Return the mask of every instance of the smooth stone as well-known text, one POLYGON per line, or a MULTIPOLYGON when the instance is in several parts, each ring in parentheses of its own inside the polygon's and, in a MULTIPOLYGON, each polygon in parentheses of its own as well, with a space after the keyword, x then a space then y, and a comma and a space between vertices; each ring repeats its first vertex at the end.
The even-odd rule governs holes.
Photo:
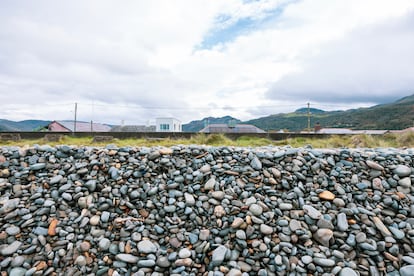
POLYGON ((324 191, 320 193, 319 192, 318 197, 321 199, 331 201, 335 199, 335 195, 332 192, 328 191, 324 191))
POLYGON ((278 206, 280 210, 284 211, 285 210, 289 210, 293 209, 293 205, 289 203, 280 203, 282 204, 278 204, 280 205, 278 206))
POLYGON ((106 211, 103 211, 101 215, 100 220, 104 223, 108 222, 110 217, 110 212, 106 211))
POLYGON ((261 224, 260 227, 260 232, 265 235, 269 235, 273 233, 273 229, 272 227, 265 224, 261 224))
POLYGON ((228 276, 241 276, 243 275, 241 270, 236 268, 231 268, 229 272, 225 275, 228 276))
POLYGON ((246 240, 246 235, 245 231, 241 230, 237 230, 236 233, 236 238, 243 240, 246 240))
POLYGON ((200 240, 204 241, 208 240, 208 239, 210 235, 210 230, 208 229, 202 229, 201 231, 200 229, 199 238, 200 240))
POLYGON ((163 256, 161 256, 157 258, 156 265, 163 268, 167 268, 170 267, 171 264, 167 257, 163 256))
POLYGON ((216 199, 218 200, 222 200, 223 199, 225 195, 223 191, 213 191, 212 193, 211 191, 211 196, 216 199))
POLYGON ((314 233, 313 238, 317 241, 324 246, 329 247, 329 245, 330 241, 333 236, 333 231, 329 229, 323 228, 321 229, 319 229, 314 233))
POLYGON ((313 262, 318 265, 325 267, 330 267, 335 266, 336 262, 334 260, 330 259, 315 257, 314 259, 313 257, 313 262))
POLYGON ((15 241, 0 250, 0 254, 3 256, 6 256, 11 255, 18 251, 19 249, 23 244, 23 243, 19 241, 15 241))
POLYGON ((414 265, 406 265, 408 266, 401 267, 399 271, 399 272, 401 276, 410 276, 414 275, 414 265))
POLYGON ((359 232, 355 235, 355 239, 357 243, 364 243, 366 241, 367 237, 365 233, 363 232, 359 232))
POLYGON ((85 266, 87 264, 87 260, 86 260, 85 256, 80 255, 80 256, 77 257, 74 263, 80 266, 85 266))
POLYGON ((311 263, 313 262, 313 258, 311 256, 307 255, 303 256, 302 256, 301 260, 305 265, 306 263, 306 265, 311 263))
POLYGON ((345 213, 339 213, 337 216, 337 226, 340 231, 344 232, 348 230, 349 225, 347 219, 347 217, 345 213))
POLYGON ((8 235, 13 236, 14 236, 20 233, 20 231, 21 231, 19 227, 13 225, 8 227, 7 226, 6 230, 5 230, 8 235))
POLYGON ((241 226, 243 224, 244 220, 242 218, 238 217, 236 217, 233 221, 231 225, 231 227, 235 229, 235 228, 239 228, 239 226, 241 226))
POLYGON ((21 267, 25 261, 25 256, 18 256, 14 257, 11 263, 11 266, 14 267, 21 267))
POLYGON ((405 165, 397 165, 397 167, 395 168, 393 172, 400 177, 405 177, 410 176, 412 171, 411 168, 405 165))
POLYGON ((212 177, 205 183, 204 188, 206 191, 211 190, 213 190, 216 182, 215 177, 212 177))
POLYGON ((210 172, 211 168, 212 167, 208 164, 206 164, 202 166, 199 170, 199 171, 203 173, 207 173, 210 172))
POLYGON ((261 170, 262 168, 262 164, 260 160, 255 156, 252 160, 250 164, 253 169, 257 170, 261 170))
POLYGON ((99 242, 99 244, 98 245, 101 250, 104 251, 108 250, 110 246, 111 242, 110 240, 106 238, 102 238, 99 242))
POLYGON ((89 180, 85 183, 85 187, 91 192, 95 191, 97 185, 96 184, 96 180, 89 180))
POLYGON ((404 188, 410 188, 412 184, 411 182, 411 178, 409 177, 405 177, 401 179, 398 182, 398 184, 404 188))
POLYGON ((296 232, 294 231, 298 230, 302 228, 300 221, 299 221, 295 219, 291 219, 291 221, 289 223, 289 227, 291 231, 296 232))
POLYGON ((53 184, 51 185, 59 183, 63 178, 63 176, 61 175, 57 175, 53 177, 50 179, 50 184, 53 184))
POLYGON ((196 202, 194 196, 192 194, 188 193, 184 193, 185 201, 187 205, 191 206, 195 205, 196 202))
POLYGON ((260 205, 256 204, 251 204, 249 208, 249 210, 252 214, 256 216, 260 216, 263 212, 263 209, 260 205))
POLYGON ((182 259, 191 257, 191 255, 192 255, 190 250, 187 248, 183 248, 179 251, 178 255, 180 259, 181 258, 182 259))
POLYGON ((7 275, 12 276, 24 276, 26 274, 27 270, 27 269, 20 267, 15 267, 11 269, 9 274, 7 275))
POLYGON ((36 171, 39 170, 44 169, 46 167, 46 163, 37 163, 35 164, 34 164, 30 166, 30 170, 36 171))
POLYGON ((374 223, 377 228, 381 233, 384 237, 389 236, 391 236, 391 232, 388 229, 383 223, 380 218, 376 217, 373 217, 372 219, 374 223))
POLYGON ((214 266, 218 266, 222 264, 224 260, 228 249, 224 245, 220 245, 215 249, 214 250, 212 254, 212 259, 211 264, 214 266))
POLYGON ((369 160, 366 161, 367 166, 375 170, 382 171, 384 170, 384 167, 377 163, 373 161, 369 160))
POLYGON ((303 205, 303 209, 307 215, 313 219, 320 219, 322 215, 321 212, 316 209, 312 206, 310 205, 303 205))
POLYGON ((140 241, 137 246, 139 252, 141 253, 145 253, 147 254, 152 253, 156 253, 157 251, 157 246, 155 244, 148 240, 142 240, 144 241, 140 241))
POLYGON ((344 268, 343 267, 339 273, 339 276, 359 276, 359 275, 356 271, 351 268, 347 267, 344 268))
POLYGON ((121 254, 118 254, 114 257, 119 261, 129 263, 135 264, 137 263, 139 259, 138 257, 131 254, 119 253, 121 254))
POLYGON ((398 229, 394 227, 390 227, 387 229, 389 229, 395 238, 399 240, 399 239, 403 239, 405 237, 405 233, 399 229, 398 229))
POLYGON ((187 267, 191 266, 193 264, 193 260, 190 258, 180 258, 182 259, 177 259, 174 264, 178 267, 182 266, 187 267))
POLYGON ((95 215, 91 217, 89 221, 90 224, 94 226, 95 226, 99 225, 101 218, 100 216, 96 215, 95 215))
POLYGON ((156 263, 155 260, 147 259, 143 260, 139 260, 137 264, 138 267, 151 267, 155 266, 156 263))
POLYGON ((88 241, 84 241, 79 244, 79 249, 83 252, 89 251, 91 247, 91 245, 88 241))

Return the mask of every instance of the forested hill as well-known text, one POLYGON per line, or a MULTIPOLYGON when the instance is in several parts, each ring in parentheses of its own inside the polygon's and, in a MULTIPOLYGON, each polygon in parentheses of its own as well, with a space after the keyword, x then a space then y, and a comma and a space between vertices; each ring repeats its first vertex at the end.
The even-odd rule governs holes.
MULTIPOLYGON (((332 127, 358 129, 372 129, 395 130, 402 129, 413 126, 414 122, 414 95, 403 98, 392 103, 378 105, 367 108, 352 109, 344 111, 335 111, 311 110, 311 127, 318 123, 323 127, 332 127)), ((290 131, 298 131, 307 129, 308 117, 306 108, 301 108, 294 112, 288 113, 277 114, 255 119, 245 122, 256 126, 265 130, 275 130, 286 129, 290 131)))

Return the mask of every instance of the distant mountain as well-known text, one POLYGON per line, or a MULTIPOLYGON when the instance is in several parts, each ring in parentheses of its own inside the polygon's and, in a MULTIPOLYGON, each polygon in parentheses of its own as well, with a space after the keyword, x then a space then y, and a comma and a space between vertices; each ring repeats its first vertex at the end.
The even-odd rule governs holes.
POLYGON ((182 125, 182 130, 185 132, 198 132, 209 124, 226 124, 230 122, 231 121, 235 123, 240 123, 241 121, 240 120, 230 116, 225 116, 223 117, 216 118, 214 117, 210 117, 204 118, 200 120, 191 121, 190 123, 182 125))
MULTIPOLYGON (((310 108, 311 118, 311 129, 318 123, 324 128, 342 128, 359 129, 398 130, 414 126, 414 93, 413 95, 402 98, 394 102, 365 108, 352 109, 343 111, 326 111, 314 108, 310 108)), ((302 107, 293 112, 276 114, 243 122, 244 123, 254 125, 266 131, 275 130, 286 129, 290 131, 300 131, 307 128, 308 120, 308 107, 302 107)), ((39 120, 26 120, 17 122, 3 119, 0 119, 0 131, 36 131, 48 125, 51 121, 39 120)), ((220 118, 209 117, 199 120, 192 121, 181 126, 184 132, 198 132, 209 124, 226 124, 230 122, 235 123, 242 123, 239 119, 230 116, 218 117, 220 118)))
MULTIPOLYGON (((352 109, 344 111, 333 111, 311 110, 311 129, 317 123, 326 128, 334 128, 367 129, 397 130, 413 126, 414 122, 414 94, 398 100, 392 103, 378 105, 367 108, 352 109)), ((307 108, 302 108, 290 113, 277 114, 255 119, 245 122, 254 125, 265 130, 274 130, 287 129, 290 131, 298 131, 306 129, 308 121, 307 108)))
POLYGON ((307 107, 303 107, 305 108, 296 109, 294 113, 306 113, 307 115, 308 111, 312 114, 318 114, 323 113, 326 111, 319 109, 313 108, 309 108, 309 111, 307 107))
POLYGON ((13 121, 8 120, 4 119, 0 119, 0 131, 35 131, 43 127, 47 126, 50 122, 51 121, 37 120, 33 120, 13 121))

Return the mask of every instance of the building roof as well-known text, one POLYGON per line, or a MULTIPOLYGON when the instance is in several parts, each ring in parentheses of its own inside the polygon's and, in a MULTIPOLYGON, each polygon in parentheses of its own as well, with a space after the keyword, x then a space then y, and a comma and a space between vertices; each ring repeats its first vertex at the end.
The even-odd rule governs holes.
POLYGON ((395 133, 401 133, 410 132, 414 132, 414 127, 410 127, 402 130, 392 130, 388 132, 395 133))
POLYGON ((321 129, 317 131, 317 133, 326 134, 352 134, 352 130, 347 128, 321 128, 321 129))
POLYGON ((156 130, 156 126, 154 125, 147 126, 143 125, 120 125, 116 126, 113 126, 110 131, 113 132, 155 132, 156 130))
POLYGON ((383 134, 387 132, 387 130, 354 130, 346 128, 321 128, 321 129, 317 131, 317 133, 326 134, 383 134))
POLYGON ((353 133, 356 134, 374 134, 372 135, 379 134, 384 134, 388 132, 388 130, 354 130, 353 133))
POLYGON ((176 121, 181 122, 180 120, 173 117, 158 117, 157 116, 156 121, 161 120, 172 120, 176 121))
MULTIPOLYGON (((110 126, 98 123, 86 122, 80 121, 76 121, 76 127, 76 132, 109 132, 111 128, 110 126)), ((56 123, 62 126, 72 132, 74 131, 75 124, 74 123, 75 121, 71 120, 63 121, 54 121, 49 124, 51 124, 56 123)))
POLYGON ((253 125, 247 124, 237 124, 233 126, 229 126, 228 124, 211 124, 200 130, 200 132, 205 133, 266 133, 265 131, 253 125))

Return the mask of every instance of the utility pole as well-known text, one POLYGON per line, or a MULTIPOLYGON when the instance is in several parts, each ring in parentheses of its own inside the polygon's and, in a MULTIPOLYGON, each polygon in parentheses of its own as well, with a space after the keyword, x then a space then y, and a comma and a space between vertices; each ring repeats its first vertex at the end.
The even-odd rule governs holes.
POLYGON ((308 110, 307 114, 308 118, 308 127, 307 127, 309 134, 310 132, 310 128, 311 130, 310 125, 310 115, 311 117, 310 108, 310 103, 308 102, 307 104, 308 110))
POLYGON ((77 102, 75 102, 75 106, 74 119, 74 133, 76 133, 77 116, 77 102))

